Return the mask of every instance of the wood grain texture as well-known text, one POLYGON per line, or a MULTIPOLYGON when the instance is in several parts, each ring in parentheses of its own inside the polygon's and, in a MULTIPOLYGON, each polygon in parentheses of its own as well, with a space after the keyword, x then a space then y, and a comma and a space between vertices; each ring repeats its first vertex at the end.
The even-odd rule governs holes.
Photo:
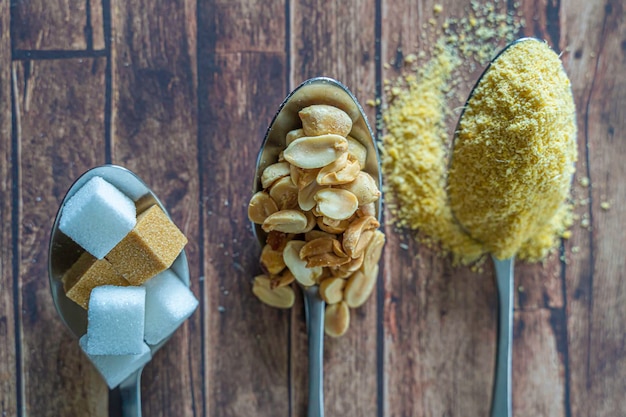
MULTIPOLYGON (((108 388, 57 317, 48 289, 46 263, 49 228, 63 195, 75 178, 92 166, 111 161, 134 170, 157 192, 188 239, 192 288, 202 305, 146 368, 143 377, 143 412, 149 416, 305 416, 307 388, 307 340, 301 296, 292 311, 275 310, 260 303, 251 293, 251 278, 259 272, 259 249, 246 217, 256 155, 269 122, 288 91, 312 76, 327 75, 343 81, 363 103, 380 92, 384 80, 402 74, 404 56, 422 51, 421 65, 429 59, 437 29, 447 17, 467 17, 471 6, 451 0, 360 0, 356 2, 331 2, 314 0, 232 1, 18 0, 0 3, 0 280, 0 414, 11 416, 106 416, 108 388)), ((559 53, 570 78, 578 113, 579 157, 573 186, 576 217, 571 236, 544 264, 516 263, 514 333, 514 416, 615 417, 626 411, 626 289, 623 283, 626 211, 620 205, 626 198, 624 159, 626 155, 626 28, 623 0, 520 0, 516 11, 527 21, 523 34, 543 38, 559 53)), ((486 262, 481 273, 457 267, 414 240, 411 232, 396 229, 385 212, 386 240, 378 290, 364 307, 353 311, 350 332, 340 339, 325 338, 326 415, 405 417, 489 415, 496 350, 497 300, 491 262, 486 262)), ((482 68, 467 61, 451 102, 450 136, 461 106, 482 68)), ((512 11, 516 2, 479 0, 477 4, 494 4, 500 12, 512 11)), ((377 109, 365 106, 373 126, 377 109)))
POLYGON ((13 244, 14 227, 13 216, 13 204, 14 165, 12 158, 14 151, 12 136, 12 110, 11 57, 10 18, 8 2, 1 2, 0 7, 0 61, 2 65, 0 71, 0 226, 0 283, 0 415, 15 415, 17 411, 19 390, 16 383, 21 377, 17 370, 18 353, 16 349, 16 317, 15 310, 19 311, 18 305, 14 301, 15 290, 14 261, 13 256, 17 249, 13 244))
POLYGON ((205 394, 207 402, 206 415, 217 416, 267 415, 288 416, 290 411, 289 396, 289 313, 267 307, 258 301, 251 292, 252 277, 261 272, 259 265, 260 246, 252 235, 247 216, 247 205, 251 194, 256 156, 266 129, 276 109, 286 94, 285 15, 283 3, 276 1, 265 2, 259 8, 250 8, 248 1, 234 2, 201 2, 198 20, 209 23, 199 26, 199 79, 201 164, 206 308, 205 319, 205 394))
POLYGON ((572 29, 566 32, 564 43, 570 50, 569 65, 579 112, 579 148, 584 156, 579 163, 581 173, 589 177, 591 186, 583 190, 589 202, 579 208, 578 213, 589 221, 589 227, 579 227, 575 232, 572 245, 580 248, 580 252, 573 257, 567 275, 569 352, 570 362, 571 412, 572 416, 593 415, 620 415, 626 407, 624 395, 610 395, 608 389, 624 393, 626 365, 625 333, 625 315, 624 260, 615 249, 624 247, 624 234, 621 228, 626 214, 618 202, 625 199, 623 158, 625 154, 623 134, 625 122, 623 109, 626 86, 625 62, 626 26, 623 20, 624 2, 610 1, 597 8, 582 2, 572 2, 566 10, 579 9, 581 14, 566 13, 566 18, 572 29), (577 26, 588 28, 585 35, 574 30, 577 26), (602 202, 614 203, 607 211, 601 208, 602 202))
MULTIPOLYGON (((111 45, 112 113, 111 160, 132 170, 145 180, 162 201, 176 224, 190 241, 185 248, 188 257, 192 292, 202 301, 200 277, 199 230, 199 197, 197 136, 196 65, 196 42, 195 33, 196 9, 195 2, 183 0, 169 2, 111 1, 111 28, 113 41, 111 45)), ((202 340, 199 336, 202 323, 202 306, 181 327, 145 368, 142 378, 142 408, 146 416, 189 416, 201 413, 204 408, 202 390, 202 340)))
POLYGON ((18 0, 11 1, 12 29, 12 40, 14 49, 43 51, 54 50, 71 50, 69 51, 101 49, 104 45, 102 10, 102 4, 100 0, 18 0))
POLYGON ((47 415, 80 416, 85 415, 106 416, 106 386, 95 369, 81 351, 76 341, 60 320, 54 307, 48 283, 47 260, 49 234, 61 200, 75 179, 90 167, 104 162, 102 154, 104 147, 104 61, 100 59, 79 59, 63 61, 19 62, 13 66, 16 79, 16 117, 20 151, 18 160, 20 181, 19 210, 16 214, 19 227, 19 302, 21 315, 19 320, 23 361, 17 365, 23 381, 23 403, 25 415, 47 415))
POLYGON ((252 235, 247 216, 247 204, 251 195, 255 158, 266 128, 273 114, 273 106, 263 104, 282 101, 283 90, 275 86, 284 86, 284 55, 268 53, 206 53, 213 65, 203 72, 201 92, 202 104, 201 142, 202 192, 205 238, 204 242, 205 254, 206 331, 205 335, 207 415, 218 416, 262 415, 289 416, 288 385, 288 330, 289 316, 287 312, 270 308, 259 302, 251 292, 252 277, 261 273, 259 265, 260 246, 252 235))
MULTIPOLYGON (((376 2, 368 0, 353 2, 349 8, 344 1, 290 1, 290 60, 291 64, 290 87, 294 88, 304 80, 318 76, 329 76, 345 84, 364 105, 366 100, 374 96, 376 83, 375 52, 376 2)), ((375 292, 364 306, 350 311, 350 327, 347 333, 340 338, 325 337, 324 360, 324 380, 325 410, 328 415, 375 416, 378 408, 379 375, 377 366, 378 332, 377 296, 375 292)), ((291 331, 291 379, 293 404, 292 415, 297 416, 305 415, 308 399, 308 345, 303 307, 300 302, 293 311, 291 331)), ((368 117, 373 127, 374 110, 368 107, 368 117)))

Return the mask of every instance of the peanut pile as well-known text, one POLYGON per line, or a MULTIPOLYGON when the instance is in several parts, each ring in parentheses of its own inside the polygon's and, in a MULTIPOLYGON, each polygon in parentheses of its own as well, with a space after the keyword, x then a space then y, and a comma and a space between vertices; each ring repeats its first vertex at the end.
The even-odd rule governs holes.
POLYGON ((378 273, 378 265, 385 239, 384 234, 378 230, 376 207, 381 194, 374 178, 364 170, 367 150, 360 142, 349 135, 352 128, 352 120, 347 113, 337 107, 317 103, 298 111, 303 126, 286 134, 286 147, 280 155, 277 162, 264 169, 261 178, 262 190, 252 196, 248 209, 249 220, 260 225, 267 234, 266 244, 262 250, 260 262, 264 273, 254 278, 253 293, 263 302, 276 308, 291 308, 296 297, 291 284, 295 281, 304 286, 319 285, 319 296, 327 303, 324 322, 326 335, 337 337, 343 335, 349 327, 350 309, 360 307, 373 291, 378 273))

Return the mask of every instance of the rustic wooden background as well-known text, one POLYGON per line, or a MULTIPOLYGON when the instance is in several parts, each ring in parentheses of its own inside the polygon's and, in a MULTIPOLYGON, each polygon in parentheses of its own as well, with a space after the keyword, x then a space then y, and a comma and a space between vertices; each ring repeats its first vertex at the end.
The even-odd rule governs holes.
MULTIPOLYGON (((423 25, 432 14, 433 0, 273 0, 263 1, 229 0, 1 0, 0 9, 0 416, 103 416, 115 414, 107 388, 56 315, 48 286, 46 259, 50 227, 62 197, 75 178, 93 166, 111 162, 130 168, 152 185, 187 236, 193 290, 201 302, 199 309, 147 366, 143 376, 143 409, 146 416, 305 416, 306 396, 306 337, 301 299, 291 312, 263 307, 249 291, 259 252, 245 216, 256 152, 272 115, 288 91, 310 76, 329 75, 346 83, 363 102, 382 92, 382 79, 396 73, 382 64, 395 58, 398 49, 413 51, 423 25)), ((626 123, 626 20, 623 0, 520 0, 519 8, 528 22, 524 34, 544 38, 560 52, 571 80, 579 115, 579 162, 574 195, 589 201, 575 209, 580 218, 558 254, 542 265, 516 265, 513 409, 516 416, 626 416, 626 288, 625 273, 626 123), (580 186, 583 176, 591 179, 591 187, 580 186)), ((377 292, 354 316, 348 336, 325 342, 326 415, 330 416, 487 416, 495 361, 496 297, 491 264, 481 273, 455 268, 386 223, 387 241, 377 292)), ((452 0, 442 0, 443 15, 463 16, 463 6, 452 0)), ((499 0, 498 9, 514 8, 513 0, 499 0)), ((368 107, 371 122, 377 110, 368 107)))

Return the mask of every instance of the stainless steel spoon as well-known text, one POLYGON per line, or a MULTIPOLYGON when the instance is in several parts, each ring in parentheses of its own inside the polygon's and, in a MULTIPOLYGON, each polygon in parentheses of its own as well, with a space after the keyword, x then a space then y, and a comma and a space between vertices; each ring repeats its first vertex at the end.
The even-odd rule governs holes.
MULTIPOLYGON (((167 215, 167 210, 156 196, 144 182, 132 172, 122 167, 113 165, 104 165, 92 169, 83 174, 71 187, 62 201, 52 228, 49 245, 48 264, 49 281, 53 300, 56 308, 62 320, 76 338, 83 336, 87 329, 87 312, 71 300, 66 297, 62 281, 63 275, 84 251, 68 237, 61 232, 58 227, 63 208, 68 200, 90 179, 95 176, 99 176, 116 187, 136 202, 138 213, 156 203, 167 215)), ((126 378, 119 386, 122 404, 122 416, 127 417, 141 417, 141 396, 140 383, 143 366, 126 378)), ((184 249, 174 262, 171 268, 186 285, 190 285, 188 262, 184 249)), ((168 341, 170 336, 158 344, 150 347, 152 356, 168 341)))
MULTIPOLYGON (((496 277, 496 282, 498 294, 498 332, 495 377, 492 397, 491 412, 491 417, 511 417, 512 413, 512 347, 513 325, 513 296, 514 274, 514 257, 502 260, 492 255, 496 277)), ((469 95, 463 109, 466 108, 475 90, 489 70, 491 65, 495 61, 510 47, 524 41, 540 41, 533 38, 522 38, 508 44, 492 59, 490 63, 480 76, 469 95)), ((461 114, 455 132, 455 136, 458 131, 464 114, 464 109, 461 114)))
MULTIPOLYGON (((374 136, 361 106, 353 94, 341 83, 333 79, 325 77, 316 77, 304 82, 289 94, 283 102, 268 129, 257 158, 253 194, 262 189, 260 180, 263 170, 269 165, 277 162, 279 154, 285 147, 285 137, 288 132, 301 127, 298 111, 312 104, 328 104, 343 109, 353 119, 353 126, 350 135, 366 147, 367 155, 365 170, 377 181, 378 188, 381 189, 381 173, 378 149, 374 142, 374 136)), ((309 346, 309 382, 308 417, 322 417, 324 413, 323 386, 323 338, 324 326, 323 319, 325 304, 318 294, 318 286, 303 287, 309 346)), ((265 245, 267 235, 259 225, 253 224, 253 230, 261 246, 265 245)), ((377 215, 380 221, 382 198, 379 198, 377 209, 377 215)))

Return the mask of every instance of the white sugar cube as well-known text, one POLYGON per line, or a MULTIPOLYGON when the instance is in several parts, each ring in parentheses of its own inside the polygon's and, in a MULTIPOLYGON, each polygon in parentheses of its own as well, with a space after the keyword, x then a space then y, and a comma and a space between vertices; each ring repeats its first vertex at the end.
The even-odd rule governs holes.
POLYGON ((96 176, 87 181, 67 202, 63 208, 59 225, 60 230, 95 257, 101 259, 131 231, 136 223, 136 209, 133 201, 114 186, 103 179, 96 176))
POLYGON ((135 355, 90 355, 87 351, 87 335, 84 335, 79 342, 82 349, 87 355, 98 371, 105 380, 110 389, 117 387, 123 381, 140 368, 149 362, 151 358, 151 349, 143 342, 140 353, 135 355))
POLYGON ((89 355, 119 355, 140 354, 143 350, 146 290, 142 287, 124 287, 105 285, 93 289, 89 300, 86 351, 89 355))
POLYGON ((157 344, 163 340, 172 333, 194 312, 198 305, 198 301, 189 289, 177 276, 172 270, 167 269, 149 280, 143 284, 146 289, 146 297, 145 328, 144 337, 147 343, 151 345, 157 344))

